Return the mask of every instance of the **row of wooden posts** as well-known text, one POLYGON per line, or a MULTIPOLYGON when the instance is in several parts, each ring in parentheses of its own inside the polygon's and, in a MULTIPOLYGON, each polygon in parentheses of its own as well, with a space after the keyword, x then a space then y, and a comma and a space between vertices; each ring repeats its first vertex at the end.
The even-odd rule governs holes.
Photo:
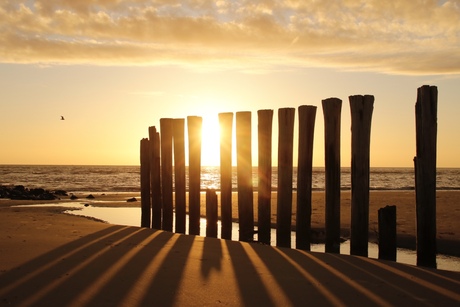
MULTIPOLYGON (((141 226, 173 231, 173 215, 175 211, 175 233, 186 233, 186 202, 185 131, 185 119, 161 118, 160 123, 161 139, 156 127, 149 127, 149 139, 141 139, 141 189, 142 209, 141 226), (175 197, 175 206, 173 206, 173 192, 175 197)), ((417 155, 414 159, 416 179, 417 265, 436 267, 436 165, 437 87, 423 86, 418 89, 416 108, 416 125, 417 155)), ((351 115, 351 236, 350 255, 368 256, 369 219, 370 131, 375 96, 367 95, 349 96, 351 115)), ((340 134, 342 101, 336 97, 322 100, 325 135, 325 252, 340 253, 340 134)), ((296 249, 310 250, 311 236, 312 170, 313 140, 316 112, 316 106, 300 106, 298 110, 299 124, 296 226, 296 249)), ((278 170, 276 240, 279 247, 291 247, 291 234, 294 125, 295 108, 280 108, 278 112, 279 137, 278 142, 278 170)), ((255 232, 252 176, 251 143, 251 112, 236 112, 237 182, 239 241, 253 241, 255 232)), ((258 243, 270 244, 271 234, 272 120, 274 110, 258 110, 258 243)), ((233 113, 220 113, 221 138, 220 147, 221 239, 231 239, 232 225, 232 137, 233 113)), ((201 117, 189 116, 187 120, 189 159, 189 234, 199 235, 201 211, 200 204, 201 148, 201 117)), ((388 206, 379 210, 379 258, 396 260, 396 206, 388 206)), ((206 199, 207 236, 217 237, 217 197, 214 190, 207 190, 206 199)))

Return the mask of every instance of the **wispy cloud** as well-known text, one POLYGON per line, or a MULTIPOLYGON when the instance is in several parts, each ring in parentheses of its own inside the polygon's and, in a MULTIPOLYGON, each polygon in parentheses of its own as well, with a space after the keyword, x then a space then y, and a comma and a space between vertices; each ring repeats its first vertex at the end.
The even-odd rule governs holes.
POLYGON ((283 1, 265 0, 239 0, 232 1, 188 0, 179 2, 170 0, 133 0, 129 1, 111 0, 59 0, 16 1, 0 0, 0 62, 13 63, 123 65, 149 65, 166 64, 195 65, 199 67, 239 67, 250 70, 263 70, 281 65, 304 66, 325 66, 408 74, 460 74, 460 1, 413 0, 409 1, 351 0, 338 1, 292 0, 283 1))

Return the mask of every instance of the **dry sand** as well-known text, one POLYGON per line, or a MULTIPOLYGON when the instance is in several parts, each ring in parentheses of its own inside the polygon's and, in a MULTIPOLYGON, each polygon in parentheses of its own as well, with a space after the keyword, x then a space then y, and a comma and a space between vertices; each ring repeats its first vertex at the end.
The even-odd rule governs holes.
POLYGON ((460 304, 460 273, 423 268, 361 257, 307 252, 246 243, 176 234, 150 229, 112 225, 80 217, 62 214, 59 209, 46 207, 10 207, 11 201, 0 201, 0 305, 11 306, 210 306, 220 305, 233 306, 302 306, 307 304, 343 306, 356 304, 372 306, 417 305, 455 306, 460 304))

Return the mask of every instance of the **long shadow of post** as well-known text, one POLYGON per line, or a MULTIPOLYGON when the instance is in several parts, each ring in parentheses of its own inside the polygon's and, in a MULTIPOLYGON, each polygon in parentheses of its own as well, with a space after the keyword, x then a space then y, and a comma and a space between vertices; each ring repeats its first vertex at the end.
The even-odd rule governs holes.
POLYGON ((275 306, 275 304, 270 297, 269 294, 251 260, 239 242, 225 241, 233 266, 242 300, 243 300, 242 305, 251 306, 275 306), (247 278, 248 275, 252 278, 247 278))

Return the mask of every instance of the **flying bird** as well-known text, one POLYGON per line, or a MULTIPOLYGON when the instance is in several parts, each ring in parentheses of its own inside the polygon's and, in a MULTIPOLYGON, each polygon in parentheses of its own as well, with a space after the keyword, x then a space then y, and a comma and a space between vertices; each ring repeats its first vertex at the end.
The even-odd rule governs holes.
POLYGON ((65 120, 64 116, 61 116, 61 120, 65 120))

